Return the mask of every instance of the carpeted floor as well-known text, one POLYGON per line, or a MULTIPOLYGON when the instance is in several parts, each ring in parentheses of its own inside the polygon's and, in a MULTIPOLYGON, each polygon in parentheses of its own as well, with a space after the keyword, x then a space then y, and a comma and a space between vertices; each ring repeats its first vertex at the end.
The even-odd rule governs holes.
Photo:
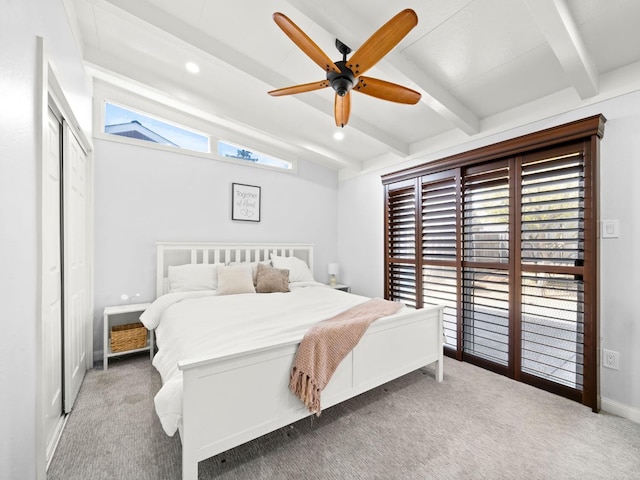
MULTIPOLYGON (((308 418, 200 463, 199 478, 220 480, 269 479, 369 480, 552 479, 640 479, 640 425, 606 413, 596 414, 579 404, 475 367, 446 358, 445 363, 445 381, 437 385, 432 368, 419 370, 340 405, 325 410, 320 418, 308 418)), ((180 480, 181 447, 178 435, 172 438, 165 435, 153 410, 153 397, 160 386, 160 378, 145 354, 111 361, 108 371, 92 370, 88 372, 48 472, 47 480, 180 480)))

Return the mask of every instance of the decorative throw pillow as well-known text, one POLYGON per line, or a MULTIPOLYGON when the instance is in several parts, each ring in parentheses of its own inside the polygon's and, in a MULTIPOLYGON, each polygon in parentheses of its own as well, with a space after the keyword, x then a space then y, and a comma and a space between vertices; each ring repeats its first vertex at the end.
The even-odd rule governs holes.
POLYGON ((217 295, 227 295, 245 293, 255 293, 255 288, 253 282, 252 270, 250 264, 234 266, 225 266, 219 265, 217 269, 218 279, 217 295))
POLYGON ((296 257, 284 257, 271 254, 271 259, 273 267, 280 269, 285 269, 289 270, 289 282, 314 282, 315 280, 306 263, 302 260, 296 257))
POLYGON ((289 271, 285 269, 278 269, 261 263, 257 265, 257 274, 256 293, 262 293, 289 292, 289 271))
POLYGON ((216 265, 212 264, 184 264, 186 265, 172 266, 168 266, 168 292, 180 292, 204 290, 212 290, 217 288, 217 276, 216 265))
POLYGON ((271 264, 270 260, 264 260, 266 261, 256 262, 231 262, 227 264, 227 266, 231 266, 250 265, 252 269, 253 281, 255 287, 257 280, 257 268, 258 264, 263 263, 261 264, 269 265, 271 264))

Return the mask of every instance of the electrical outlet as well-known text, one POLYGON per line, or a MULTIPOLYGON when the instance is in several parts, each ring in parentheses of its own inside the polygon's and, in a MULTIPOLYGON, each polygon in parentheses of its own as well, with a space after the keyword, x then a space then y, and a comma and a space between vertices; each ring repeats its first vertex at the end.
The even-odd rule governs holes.
POLYGON ((617 370, 619 369, 619 353, 614 351, 603 349, 602 352, 602 363, 604 367, 617 370))

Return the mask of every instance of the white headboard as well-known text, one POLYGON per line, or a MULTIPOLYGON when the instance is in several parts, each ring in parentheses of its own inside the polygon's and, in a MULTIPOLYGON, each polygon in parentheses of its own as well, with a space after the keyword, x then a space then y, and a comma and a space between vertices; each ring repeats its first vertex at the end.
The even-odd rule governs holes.
POLYGON ((167 275, 169 266, 189 264, 206 264, 236 262, 253 262, 269 260, 271 253, 280 256, 291 256, 299 258, 306 262, 313 273, 313 244, 264 244, 244 243, 236 244, 157 242, 156 246, 157 250, 157 284, 156 293, 157 297, 166 293, 167 275))

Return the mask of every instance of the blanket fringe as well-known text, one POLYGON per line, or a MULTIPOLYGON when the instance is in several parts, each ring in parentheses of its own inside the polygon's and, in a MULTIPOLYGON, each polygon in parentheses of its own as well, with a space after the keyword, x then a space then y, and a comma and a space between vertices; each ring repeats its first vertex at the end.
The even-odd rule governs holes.
POLYGON ((321 390, 310 376, 300 371, 299 371, 293 366, 290 377, 289 388, 296 396, 300 398, 310 413, 314 413, 318 416, 320 416, 321 410, 321 403, 320 399, 321 395, 321 390))

